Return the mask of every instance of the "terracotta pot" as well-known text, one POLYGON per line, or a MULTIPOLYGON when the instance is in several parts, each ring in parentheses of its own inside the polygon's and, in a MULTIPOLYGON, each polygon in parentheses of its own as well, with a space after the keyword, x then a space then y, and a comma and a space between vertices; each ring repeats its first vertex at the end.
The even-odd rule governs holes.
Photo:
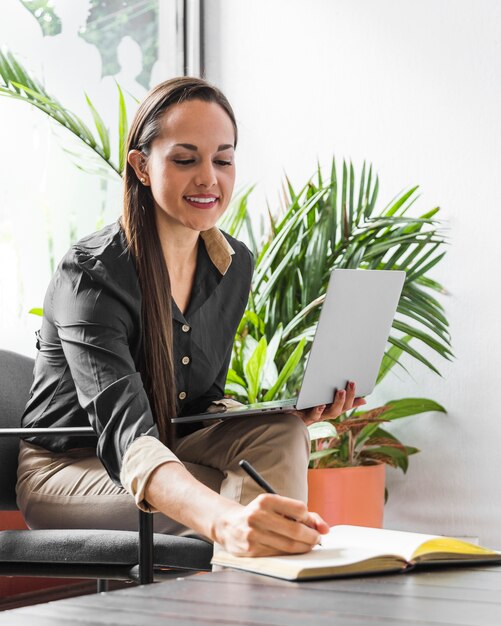
POLYGON ((310 510, 319 513, 329 525, 346 524, 381 528, 383 523, 385 480, 385 465, 381 463, 372 465, 341 468, 308 469, 308 485, 309 489, 308 506, 310 510))

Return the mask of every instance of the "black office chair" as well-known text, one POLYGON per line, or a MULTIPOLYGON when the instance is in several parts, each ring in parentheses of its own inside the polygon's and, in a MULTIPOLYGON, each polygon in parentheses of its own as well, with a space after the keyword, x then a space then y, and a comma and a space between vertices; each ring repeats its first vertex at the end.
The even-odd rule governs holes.
MULTIPOLYGON (((209 571, 213 545, 200 539, 180 537, 153 533, 153 515, 138 510, 139 518, 139 534, 133 531, 60 529, 48 530, 0 530, 0 576, 38 576, 64 578, 96 578, 98 591, 106 590, 108 580, 128 580, 145 584, 162 579, 162 572, 176 570, 209 571)), ((34 429, 20 429, 20 419, 28 397, 33 375, 34 360, 9 351, 0 350, 0 510, 17 510, 15 487, 17 476, 19 437, 26 434, 35 434, 34 429)), ((40 434, 48 433, 56 437, 60 434, 67 433, 69 429, 35 429, 40 434)), ((94 432, 91 427, 78 429, 78 434, 90 434, 94 432)))

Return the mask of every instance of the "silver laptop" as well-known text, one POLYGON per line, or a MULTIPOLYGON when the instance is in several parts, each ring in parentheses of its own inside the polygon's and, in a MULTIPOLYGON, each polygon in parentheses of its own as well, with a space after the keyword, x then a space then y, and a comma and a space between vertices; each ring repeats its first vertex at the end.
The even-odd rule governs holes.
POLYGON ((215 412, 173 418, 173 423, 185 423, 215 419, 224 419, 264 412, 278 413, 293 409, 300 410, 332 402, 336 390, 345 388, 348 381, 356 382, 356 396, 366 396, 373 391, 405 279, 405 271, 334 269, 331 274, 320 317, 306 366, 298 397, 292 399, 250 404, 215 412))

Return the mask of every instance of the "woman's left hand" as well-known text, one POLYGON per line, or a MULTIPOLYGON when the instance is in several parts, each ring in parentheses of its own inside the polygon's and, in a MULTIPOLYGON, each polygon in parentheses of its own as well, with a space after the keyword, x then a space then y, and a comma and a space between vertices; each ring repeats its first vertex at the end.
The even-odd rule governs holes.
POLYGON ((366 404, 366 399, 359 397, 355 397, 356 387, 355 382, 348 382, 345 390, 339 390, 335 393, 334 398, 332 403, 328 405, 321 405, 309 409, 298 411, 291 411, 302 419, 307 426, 317 422, 323 421, 336 418, 346 411, 359 407, 366 404))

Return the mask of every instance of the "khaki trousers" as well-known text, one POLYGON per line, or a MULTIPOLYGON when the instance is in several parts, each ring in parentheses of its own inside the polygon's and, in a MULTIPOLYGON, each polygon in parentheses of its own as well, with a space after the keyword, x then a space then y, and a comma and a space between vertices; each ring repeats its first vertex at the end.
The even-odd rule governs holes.
MULTIPOLYGON (((176 455, 199 481, 228 498, 245 505, 263 492, 237 464, 241 458, 247 459, 280 494, 307 502, 307 470, 309 455, 309 438, 307 429, 299 418, 293 415, 265 415, 222 421, 180 439, 174 449, 176 455)), ((89 448, 76 449, 63 453, 56 453, 21 441, 19 460, 17 494, 18 505, 30 528, 80 528, 136 530, 138 526, 138 510, 131 495, 113 483, 93 450, 89 448)), ((160 513, 155 513, 154 518, 155 532, 184 535, 195 534, 187 528, 160 513)))

